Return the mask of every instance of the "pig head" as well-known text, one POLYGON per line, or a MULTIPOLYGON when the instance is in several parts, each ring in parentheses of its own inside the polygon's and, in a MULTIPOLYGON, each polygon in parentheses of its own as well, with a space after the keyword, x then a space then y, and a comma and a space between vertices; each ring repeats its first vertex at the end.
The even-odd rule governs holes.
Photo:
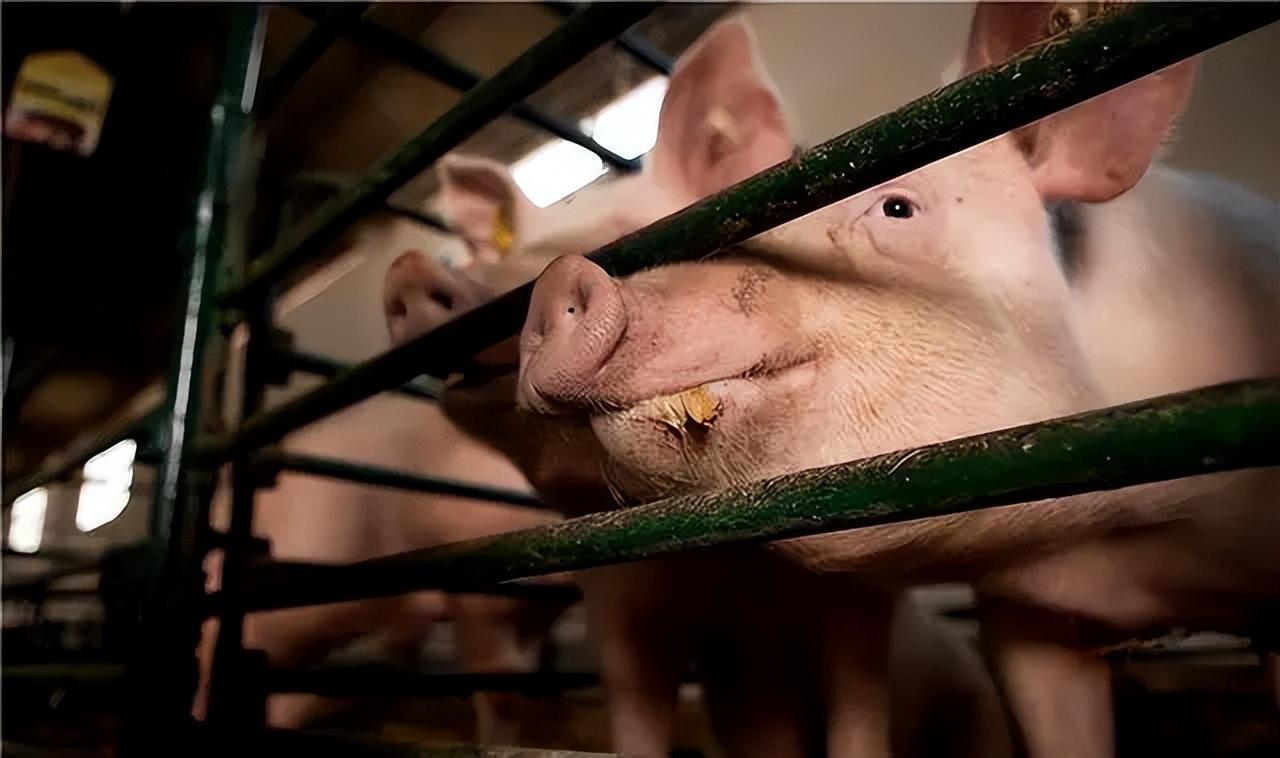
MULTIPOLYGON (((1113 398, 1114 381, 1091 342, 1108 337, 1089 322, 1092 261, 1073 271, 1062 264, 1072 242, 1055 215, 1057 207, 1117 198, 1140 181, 1190 94, 1194 63, 1182 63, 1023 129, 889 182, 755 238, 712 260, 666 266, 617 280, 581 256, 557 259, 539 279, 521 341, 519 404, 538 414, 587 418, 607 453, 606 471, 615 489, 634 499, 724 486, 1100 407, 1113 398)), ((1005 509, 861 531, 857 535, 826 535, 785 544, 782 548, 817 568, 858 567, 853 560, 902 559, 892 566, 1015 556, 1019 551, 1133 523, 1178 517, 1179 497, 1127 511, 1095 499, 1093 506, 1013 516, 1005 509)), ((968 57, 976 66, 994 60, 1038 33, 1019 6, 981 7, 968 57)), ((1238 335, 1243 352, 1275 354, 1252 326, 1238 335)), ((740 127, 756 135, 779 126, 763 119, 740 127)), ((1126 250, 1103 250, 1094 257, 1126 255, 1126 250)), ((1158 322, 1166 313, 1148 313, 1143 323, 1158 322)), ((1251 296, 1241 301, 1255 305, 1275 302, 1251 296)))
MULTIPOLYGON (((585 254, 791 156, 792 144, 775 89, 762 72, 748 29, 737 19, 715 26, 678 60, 661 108, 657 140, 641 174, 589 186, 564 202, 537 209, 515 185, 504 166, 482 158, 454 155, 440 162, 439 212, 467 242, 472 262, 459 269, 450 270, 414 250, 393 262, 386 279, 384 307, 392 340, 399 345, 501 293, 535 278, 558 256, 585 254)), ((453 423, 513 460, 537 490, 571 514, 595 510, 613 500, 601 473, 606 459, 584 416, 534 417, 516 409, 517 340, 484 351, 451 382, 442 405, 453 423)))

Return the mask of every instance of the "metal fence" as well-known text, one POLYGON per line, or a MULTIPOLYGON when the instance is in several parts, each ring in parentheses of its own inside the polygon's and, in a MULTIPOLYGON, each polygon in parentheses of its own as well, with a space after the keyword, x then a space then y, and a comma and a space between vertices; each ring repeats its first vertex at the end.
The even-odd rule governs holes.
MULTIPOLYGON (((316 27, 275 75, 256 87, 262 20, 251 7, 235 7, 220 96, 211 111, 203 186, 193 209, 191 262, 185 290, 185 310, 162 415, 163 444, 153 510, 152 567, 138 655, 129 663, 125 749, 143 753, 192 735, 188 714, 195 683, 193 652, 202 618, 215 613, 221 620, 208 722, 224 744, 231 734, 259 734, 267 689, 339 692, 364 680, 350 673, 271 672, 240 645, 244 612, 388 595, 429 588, 537 595, 544 590, 511 580, 727 543, 792 537, 1280 462, 1280 380, 1225 385, 819 469, 706 495, 681 497, 549 526, 340 566, 302 566, 266 560, 249 531, 255 491, 271 471, 288 470, 380 486, 537 504, 526 496, 268 449, 285 434, 379 393, 399 391, 429 402, 435 394, 418 377, 443 376, 481 350, 518 331, 533 285, 524 286, 370 361, 349 367, 292 351, 272 338, 271 296, 332 254, 327 246, 361 216, 383 207, 390 194, 491 120, 508 114, 586 147, 617 169, 634 168, 561 120, 521 101, 593 50, 614 41, 657 71, 669 71, 669 63, 626 29, 654 9, 651 4, 602 4, 575 11, 553 32, 487 80, 379 26, 358 7, 343 6, 315 16, 316 27), (343 36, 464 91, 456 105, 268 251, 250 261, 226 261, 228 196, 240 141, 333 41, 343 36), (207 358, 218 341, 213 326, 236 320, 249 325, 241 425, 229 433, 202 436, 202 420, 210 411, 207 358), (271 409, 263 407, 264 385, 284 367, 328 377, 320 387, 271 409), (233 466, 232 518, 226 535, 207 534, 212 473, 225 462, 233 466), (202 591, 200 564, 204 551, 217 543, 226 553, 223 589, 210 597, 202 591), (241 275, 229 282, 218 276, 227 264, 241 275)), ((677 260, 701 259, 735 243, 1187 58, 1280 18, 1278 3, 1219 5, 1145 3, 1107 14, 869 122, 590 254, 610 274, 619 276, 677 260)), ((399 683, 404 691, 439 692, 458 687, 503 685, 495 681, 399 683)))

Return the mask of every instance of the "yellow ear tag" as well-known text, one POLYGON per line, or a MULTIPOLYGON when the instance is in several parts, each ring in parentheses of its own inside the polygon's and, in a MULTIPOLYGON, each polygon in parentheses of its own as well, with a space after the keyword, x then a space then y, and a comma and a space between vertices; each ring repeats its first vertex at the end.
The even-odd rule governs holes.
POLYGON ((113 78, 94 62, 78 52, 64 50, 35 53, 25 59, 18 70, 4 124, 5 134, 12 139, 43 144, 55 149, 87 156, 95 151, 114 85, 113 78))
POLYGON ((495 214, 491 235, 491 243, 500 254, 505 255, 510 252, 514 244, 514 233, 512 228, 511 211, 509 205, 501 205, 495 214))

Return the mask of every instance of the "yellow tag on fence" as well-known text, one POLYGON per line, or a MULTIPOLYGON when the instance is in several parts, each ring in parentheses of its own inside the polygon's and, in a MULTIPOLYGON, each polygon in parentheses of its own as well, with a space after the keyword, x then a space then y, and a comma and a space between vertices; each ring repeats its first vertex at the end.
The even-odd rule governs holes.
POLYGON ((65 50, 34 53, 24 60, 17 74, 5 120, 5 134, 13 139, 43 144, 55 149, 88 156, 95 150, 114 85, 113 78, 94 62, 78 52, 65 50))

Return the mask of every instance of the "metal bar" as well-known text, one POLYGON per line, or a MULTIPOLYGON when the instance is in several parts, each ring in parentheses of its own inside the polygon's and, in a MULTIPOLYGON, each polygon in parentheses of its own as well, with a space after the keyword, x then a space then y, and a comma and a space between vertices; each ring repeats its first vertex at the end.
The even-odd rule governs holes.
POLYGON ((445 234, 456 235, 457 233, 442 219, 435 215, 418 210, 401 206, 388 202, 383 204, 383 210, 387 212, 416 222, 445 234))
POLYGON ((397 594, 425 587, 489 583, 659 556, 693 548, 748 541, 775 540, 1072 495, 1218 471, 1280 464, 1280 379, 1228 384, 801 472, 717 492, 672 498, 633 508, 599 513, 548 526, 395 555, 342 567, 313 582, 255 582, 251 591, 225 600, 260 610, 397 594))
MULTIPOLYGON (((762 232, 1155 71, 1280 18, 1280 3, 1225 5, 1140 3, 1091 19, 1072 32, 1028 48, 1003 65, 986 69, 900 108, 602 248, 588 256, 616 277, 676 261, 701 259, 762 232)), ((275 441, 287 433, 422 374, 446 376, 478 351, 511 337, 524 322, 532 289, 531 282, 368 362, 355 366, 329 383, 248 421, 234 435, 211 441, 201 453, 222 458, 235 449, 260 447, 275 441)))
POLYGON ((71 576, 96 572, 100 570, 103 562, 102 558, 84 559, 77 563, 52 569, 33 578, 13 582, 5 583, 0 590, 0 594, 22 593, 37 592, 47 588, 49 584, 71 576))
POLYGON ((359 20, 368 8, 369 2, 342 4, 327 8, 323 17, 318 20, 315 27, 297 46, 277 71, 261 87, 256 108, 258 119, 265 119, 272 113, 296 83, 320 58, 336 40, 346 32, 348 27, 359 20))
POLYGON ((55 562, 84 562, 92 556, 85 551, 50 548, 42 548, 33 553, 17 551, 7 546, 3 548, 2 554, 5 559, 31 559, 55 562))
POLYGON ((15 597, 23 597, 43 600, 45 599, 79 597, 96 597, 102 594, 98 587, 88 588, 74 588, 39 586, 24 587, 7 588, 3 590, 6 600, 15 597))
MULTIPOLYGON (((221 726, 263 727, 266 720, 265 692, 249 690, 255 683, 250 669, 258 659, 246 655, 243 645, 244 615, 239 609, 223 608, 220 614, 209 685, 208 720, 221 726)), ((259 479, 254 462, 247 453, 232 460, 232 496, 229 526, 219 541, 224 555, 222 565, 222 587, 232 589, 244 585, 247 580, 242 570, 246 556, 252 555, 258 543, 251 533, 259 479)), ((244 355, 242 396, 239 417, 244 419, 259 411, 264 405, 272 355, 272 316, 275 299, 269 294, 251 306, 246 323, 249 335, 244 355)))
POLYGON ((606 3, 593 6, 574 16, 495 75, 464 93, 454 107, 373 170, 366 178, 321 208, 315 215, 251 265, 243 285, 226 296, 233 302, 244 303, 261 293, 265 285, 284 278, 286 274, 299 274, 298 267, 311 259, 355 220, 379 206, 392 192, 521 99, 529 95, 652 10, 653 4, 606 3))
POLYGON ((273 693, 307 693, 330 697, 382 698, 415 697, 457 697, 479 692, 508 692, 534 696, 551 696, 570 690, 599 687, 599 675, 588 672, 487 673, 461 673, 443 674, 381 664, 326 666, 302 669, 273 669, 268 672, 266 686, 273 693))
MULTIPOLYGON (((650 68, 657 73, 666 76, 670 75, 674 65, 671 59, 639 35, 633 32, 625 32, 617 37, 614 44, 631 55, 639 62, 650 68)), ((579 5, 571 2, 546 2, 542 3, 562 15, 568 15, 578 10, 579 5)))
MULTIPOLYGON (((401 64, 426 75, 456 90, 465 92, 484 80, 482 76, 440 53, 401 36, 397 33, 368 19, 364 19, 345 30, 346 36, 354 42, 379 52, 401 64)), ((639 170, 640 162, 634 159, 623 158, 594 140, 571 122, 548 113, 537 106, 524 102, 517 102, 509 109, 512 116, 590 151, 617 170, 632 173, 639 170)))
POLYGON ((227 6, 228 40, 215 99, 210 108, 205 160, 191 214, 189 263, 180 299, 181 314, 167 388, 165 412, 167 443, 158 469, 150 522, 150 570, 144 591, 137 636, 127 671, 128 685, 118 752, 123 755, 154 755, 162 744, 167 752, 189 713, 196 685, 194 653, 198 639, 203 591, 202 555, 197 544, 201 521, 208 525, 207 501, 201 502, 208 483, 208 471, 196 471, 191 461, 196 435, 202 428, 202 405, 209 401, 203 364, 214 324, 215 281, 227 240, 228 190, 248 123, 264 28, 258 24, 259 8, 248 4, 227 6))
MULTIPOLYGON (((539 582, 469 583, 454 581, 423 589, 441 590, 454 594, 471 594, 510 598, 539 603, 569 605, 581 599, 581 593, 575 585, 564 583, 552 583, 544 580, 539 582)), ((245 563, 244 575, 252 578, 254 584, 277 585, 299 583, 324 583, 331 577, 341 577, 348 567, 341 564, 325 564, 270 560, 252 560, 245 563)), ((237 594, 233 592, 219 592, 210 596, 206 611, 212 615, 225 612, 229 609, 240 609, 236 602, 237 594)))
MULTIPOLYGON (((350 365, 316 354, 294 351, 277 351, 277 357, 286 362, 291 370, 332 378, 350 369, 350 365)), ((440 390, 433 381, 415 378, 391 391, 413 397, 429 400, 440 400, 440 390)))
POLYGON ((534 494, 457 481, 423 476, 366 464, 355 463, 305 454, 274 451, 263 451, 255 457, 256 463, 269 471, 283 471, 341 480, 379 487, 481 500, 527 507, 545 507, 534 494))

